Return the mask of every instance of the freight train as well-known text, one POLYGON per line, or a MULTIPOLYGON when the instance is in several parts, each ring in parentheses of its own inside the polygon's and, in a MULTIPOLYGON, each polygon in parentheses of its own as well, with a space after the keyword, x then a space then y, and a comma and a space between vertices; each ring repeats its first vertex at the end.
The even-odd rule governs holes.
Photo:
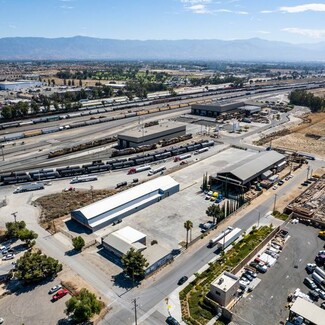
POLYGON ((175 147, 168 151, 167 150, 151 154, 135 156, 135 157, 116 159, 112 159, 106 162, 106 163, 100 160, 88 164, 63 167, 59 167, 55 169, 43 169, 26 172, 18 171, 0 175, 0 182, 4 185, 21 183, 35 181, 39 181, 47 179, 51 179, 83 175, 88 175, 94 173, 104 172, 112 170, 116 170, 141 165, 147 164, 181 154, 208 147, 214 146, 215 142, 212 140, 207 140, 195 143, 187 146, 175 147))

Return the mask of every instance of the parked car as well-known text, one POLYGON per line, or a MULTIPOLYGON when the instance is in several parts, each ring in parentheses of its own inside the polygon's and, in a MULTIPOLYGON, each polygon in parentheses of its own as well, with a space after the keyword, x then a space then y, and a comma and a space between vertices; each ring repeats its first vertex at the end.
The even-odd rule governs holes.
POLYGON ((282 181, 281 179, 278 183, 279 186, 282 186, 284 183, 283 179, 282 181))
POLYGON ((188 277, 186 276, 184 276, 180 278, 178 282, 178 285, 181 285, 185 283, 188 279, 188 277))
POLYGON ((322 302, 320 306, 322 309, 325 309, 325 302, 322 302))
POLYGON ((317 286, 314 281, 307 277, 306 277, 303 282, 306 286, 312 290, 314 290, 318 287, 317 286))
POLYGON ((256 278, 257 276, 257 272, 256 274, 253 270, 246 268, 245 269, 245 273, 249 274, 251 277, 256 278))
POLYGON ((239 284, 242 286, 246 287, 251 283, 246 279, 242 278, 239 280, 239 284))
POLYGON ((53 294, 52 300, 55 301, 59 300, 60 299, 66 295, 67 293, 68 295, 68 290, 64 288, 65 289, 62 289, 58 290, 56 294, 54 296, 53 294))
POLYGON ((48 293, 51 294, 56 292, 60 289, 62 289, 62 286, 61 285, 58 285, 54 286, 50 289, 48 293))
POLYGON ((172 316, 168 316, 166 320, 166 323, 170 325, 179 325, 179 322, 173 317, 172 316))
POLYGON ((252 261, 249 265, 254 268, 256 269, 258 265, 258 263, 253 261, 253 263, 252 261))
POLYGON ((75 188, 73 187, 68 187, 63 190, 64 192, 75 191, 75 188))
POLYGON ((4 323, 4 319, 2 318, 0 318, 0 324, 3 324, 4 323))
POLYGON ((14 259, 15 255, 11 253, 9 254, 8 254, 1 259, 3 260, 7 260, 14 259))
POLYGON ((251 282, 253 279, 253 277, 247 273, 246 272, 242 274, 242 278, 244 278, 251 282))
POLYGON ((279 187, 276 185, 275 185, 271 188, 274 190, 275 190, 279 187))
POLYGON ((258 264, 256 268, 260 273, 266 273, 267 271, 267 266, 266 265, 258 264))

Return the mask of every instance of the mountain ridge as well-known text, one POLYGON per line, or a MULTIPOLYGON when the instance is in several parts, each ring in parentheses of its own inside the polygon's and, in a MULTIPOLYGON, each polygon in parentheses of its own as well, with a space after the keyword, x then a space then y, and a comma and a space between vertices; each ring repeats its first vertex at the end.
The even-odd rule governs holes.
POLYGON ((270 41, 259 38, 228 40, 209 39, 205 40, 188 39, 178 40, 125 40, 98 38, 83 36, 49 38, 41 37, 12 37, 0 38, 0 60, 106 60, 182 60, 198 60, 261 61, 325 61, 325 42, 309 44, 293 44, 280 41, 270 41))

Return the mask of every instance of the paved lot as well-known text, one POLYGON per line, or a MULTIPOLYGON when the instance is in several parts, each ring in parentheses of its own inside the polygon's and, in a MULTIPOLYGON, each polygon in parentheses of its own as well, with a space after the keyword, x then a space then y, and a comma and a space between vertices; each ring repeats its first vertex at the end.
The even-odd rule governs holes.
MULTIPOLYGON (((243 324, 265 325, 274 324, 279 324, 280 321, 285 321, 289 313, 286 307, 288 294, 299 288, 306 294, 310 290, 302 283, 307 274, 305 270, 306 263, 312 263, 319 250, 323 248, 324 242, 316 236, 319 230, 302 224, 295 225, 289 224, 285 229, 289 231, 290 238, 287 241, 283 250, 276 264, 265 274, 258 275, 262 280, 260 283, 249 296, 243 299, 233 308, 233 312, 243 319, 243 324), (293 267, 297 264, 298 268, 293 267)), ((323 302, 320 298, 319 303, 323 302)))
POLYGON ((206 216, 205 211, 211 202, 205 200, 204 195, 200 190, 200 186, 202 182, 202 177, 205 172, 213 171, 214 173, 231 164, 234 162, 234 156, 237 162, 255 154, 252 152, 231 148, 179 171, 170 175, 181 184, 181 191, 147 208, 124 219, 120 225, 114 227, 109 226, 95 233, 98 235, 103 235, 128 225, 146 234, 148 243, 155 239, 161 245, 169 249, 177 248, 179 243, 186 240, 186 232, 183 225, 186 220, 191 220, 193 223, 192 238, 199 236, 200 232, 199 224, 207 221, 211 219, 206 216))
POLYGON ((35 288, 31 287, 24 287, 19 291, 10 295, 1 298, 0 305, 0 316, 5 319, 5 324, 16 325, 36 325, 34 324, 50 325, 57 324, 58 320, 62 320, 67 316, 64 314, 65 306, 65 302, 71 297, 68 295, 55 302, 51 302, 52 295, 48 294, 49 289, 53 286, 59 283, 58 279, 43 285, 36 286, 35 288))

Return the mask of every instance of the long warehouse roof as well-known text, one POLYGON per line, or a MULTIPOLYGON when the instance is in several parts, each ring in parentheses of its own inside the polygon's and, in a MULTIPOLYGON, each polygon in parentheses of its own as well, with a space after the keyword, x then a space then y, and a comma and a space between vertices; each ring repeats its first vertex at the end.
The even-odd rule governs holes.
POLYGON ((227 173, 230 173, 239 179, 244 182, 255 175, 263 171, 267 168, 285 159, 285 156, 275 151, 267 151, 265 152, 259 153, 252 157, 250 157, 243 161, 241 161, 231 166, 224 169, 217 174, 219 175, 227 173))
POLYGON ((89 220, 110 210, 112 210, 128 202, 130 202, 147 194, 159 190, 165 191, 175 186, 179 185, 172 177, 168 176, 162 176, 126 190, 94 203, 73 211, 81 213, 87 220, 89 220))

